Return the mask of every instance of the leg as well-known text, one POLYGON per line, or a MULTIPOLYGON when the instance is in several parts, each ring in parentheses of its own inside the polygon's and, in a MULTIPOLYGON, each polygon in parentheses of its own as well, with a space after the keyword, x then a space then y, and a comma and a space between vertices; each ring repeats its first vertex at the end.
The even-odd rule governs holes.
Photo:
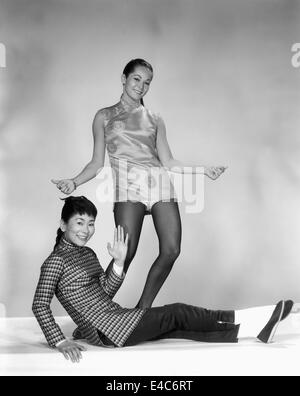
MULTIPOLYGON (((114 217, 116 226, 120 225, 124 228, 125 236, 127 232, 129 235, 128 250, 125 262, 124 269, 125 274, 128 270, 129 266, 135 255, 137 248, 139 240, 143 222, 145 213, 145 205, 139 202, 116 202, 114 208, 114 217)), ((114 260, 112 260, 109 265, 107 272, 112 265, 114 260)))
MULTIPOLYGON (((183 304, 174 304, 148 309, 138 326, 133 332, 126 342, 125 346, 135 345, 141 342, 169 338, 179 338, 205 342, 237 342, 241 335, 239 331, 241 325, 237 325, 233 322, 241 322, 242 333, 247 325, 251 325, 250 336, 257 337, 257 332, 262 329, 260 326, 266 325, 263 329, 264 335, 272 335, 274 328, 290 314, 294 303, 290 300, 285 301, 281 300, 276 306, 260 307, 252 308, 240 311, 235 311, 209 310, 204 308, 183 304), (268 316, 273 309, 271 318, 268 316), (254 329, 252 323, 256 324, 254 329), (261 318, 263 312, 263 322, 261 318)), ((264 342, 271 342, 269 338, 265 340, 262 338, 258 338, 264 342)))
POLYGON ((137 306, 141 308, 147 308, 151 306, 156 296, 169 274, 175 261, 180 254, 181 234, 181 221, 177 202, 162 202, 160 201, 153 205, 151 212, 154 224, 159 240, 159 255, 153 264, 149 272, 142 295, 137 306))
POLYGON ((219 330, 225 330, 234 329, 231 323, 236 322, 240 324, 236 327, 239 331, 238 335, 240 339, 246 334, 251 337, 256 337, 261 341, 267 343, 271 342, 273 337, 280 322, 284 320, 291 313, 293 306, 293 300, 282 300, 275 306, 267 306, 250 308, 245 310, 237 311, 215 311, 183 304, 174 304, 170 306, 172 317, 175 323, 172 327, 176 330, 167 333, 163 338, 180 338, 197 339, 199 336, 198 332, 210 332, 214 331, 220 326, 219 330))
POLYGON ((135 345, 141 342, 167 338, 179 338, 209 342, 237 342, 238 326, 234 325, 234 311, 216 311, 179 303, 158 307, 148 309, 137 328, 134 331, 126 342, 125 346, 135 345))

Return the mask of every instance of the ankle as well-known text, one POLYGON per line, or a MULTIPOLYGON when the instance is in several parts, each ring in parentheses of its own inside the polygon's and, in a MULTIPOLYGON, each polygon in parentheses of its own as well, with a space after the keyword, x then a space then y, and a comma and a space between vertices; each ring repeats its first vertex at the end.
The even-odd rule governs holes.
POLYGON ((136 306, 136 308, 140 309, 144 309, 151 308, 151 304, 147 304, 142 302, 139 302, 136 306))

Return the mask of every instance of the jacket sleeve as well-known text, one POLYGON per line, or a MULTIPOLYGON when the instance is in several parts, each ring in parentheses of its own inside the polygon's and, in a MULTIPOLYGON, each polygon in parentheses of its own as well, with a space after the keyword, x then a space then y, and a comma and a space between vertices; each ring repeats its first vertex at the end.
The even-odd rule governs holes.
POLYGON ((56 256, 50 256, 46 260, 42 266, 40 276, 34 297, 32 308, 34 314, 42 330, 49 345, 53 348, 60 341, 66 339, 60 328, 54 319, 50 306, 52 300, 58 283, 63 273, 64 267, 64 263, 63 258, 56 256))
POLYGON ((101 265, 100 264, 101 270, 99 277, 99 280, 101 285, 110 298, 113 298, 116 294, 123 282, 125 278, 125 276, 124 271, 121 276, 117 274, 114 270, 112 265, 108 272, 104 272, 104 271, 101 265))

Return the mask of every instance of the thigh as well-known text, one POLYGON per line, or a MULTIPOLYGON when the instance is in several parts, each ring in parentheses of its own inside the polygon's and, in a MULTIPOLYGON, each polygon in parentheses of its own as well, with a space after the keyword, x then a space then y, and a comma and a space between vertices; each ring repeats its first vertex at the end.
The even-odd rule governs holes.
POLYGON ((166 306, 159 307, 149 308, 146 312, 138 325, 126 342, 124 346, 132 346, 144 342, 163 338, 164 334, 175 330, 175 329, 171 321, 167 319, 168 314, 170 314, 170 309, 166 306))
POLYGON ((145 207, 143 203, 137 202, 132 202, 128 201, 126 202, 116 202, 114 205, 114 217, 116 226, 121 225, 124 229, 126 236, 127 232, 129 237, 128 250, 129 254, 133 255, 134 254, 138 244, 142 227, 145 214, 145 207))
POLYGON ((173 247, 180 247, 181 243, 182 232, 182 228, 180 214, 178 204, 176 201, 172 201, 168 202, 159 201, 153 205, 151 212, 154 224, 158 237, 161 246, 166 245, 170 245, 173 247))

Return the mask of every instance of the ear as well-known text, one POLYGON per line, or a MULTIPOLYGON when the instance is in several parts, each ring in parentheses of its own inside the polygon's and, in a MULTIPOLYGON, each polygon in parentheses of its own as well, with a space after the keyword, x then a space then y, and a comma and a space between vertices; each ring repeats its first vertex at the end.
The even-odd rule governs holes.
POLYGON ((63 232, 67 231, 66 230, 66 225, 64 221, 62 219, 60 222, 60 228, 62 231, 63 232))
POLYGON ((121 79, 122 85, 125 85, 126 81, 126 77, 125 74, 122 74, 121 79))

